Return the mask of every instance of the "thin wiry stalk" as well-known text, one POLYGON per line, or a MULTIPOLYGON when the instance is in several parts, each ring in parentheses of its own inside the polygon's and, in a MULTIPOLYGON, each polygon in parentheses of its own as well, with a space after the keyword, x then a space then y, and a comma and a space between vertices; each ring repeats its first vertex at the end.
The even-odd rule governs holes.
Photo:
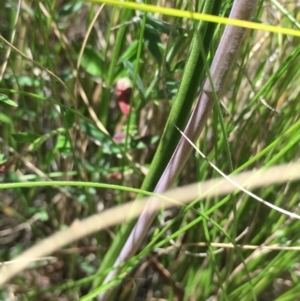
MULTIPOLYGON (((228 72, 233 64, 236 56, 241 45, 246 29, 227 25, 212 63, 210 71, 210 76, 205 81, 202 92, 186 127, 184 133, 191 141, 195 142, 198 138, 213 108, 215 96, 220 96, 225 85, 228 72)), ((160 200, 152 197, 148 202, 143 212, 138 220, 114 265, 116 267, 123 262, 133 256, 140 246, 148 231, 156 215, 152 208, 155 207, 160 200)), ((155 189, 155 193, 161 193, 168 189, 174 182, 178 176, 187 160, 192 150, 190 143, 186 139, 182 137, 179 142, 177 147, 162 176, 155 189)), ((230 18, 246 20, 250 20, 256 5, 256 0, 235 0, 231 11, 230 18)), ((98 296, 98 300, 108 300, 111 291, 107 291, 103 294, 98 296)), ((109 282, 117 273, 117 269, 109 273, 105 280, 105 283, 109 282)))

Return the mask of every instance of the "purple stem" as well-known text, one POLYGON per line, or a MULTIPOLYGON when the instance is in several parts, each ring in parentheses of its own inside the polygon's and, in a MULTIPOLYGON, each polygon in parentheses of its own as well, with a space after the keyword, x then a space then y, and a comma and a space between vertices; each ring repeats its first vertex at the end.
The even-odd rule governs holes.
MULTIPOLYGON (((211 87, 211 81, 207 78, 204 84, 202 92, 194 109, 186 127, 184 133, 191 141, 195 142, 199 137, 205 125, 214 105, 214 91, 218 97, 220 96, 225 85, 227 75, 234 62, 244 36, 246 29, 227 25, 213 60, 210 70, 211 78, 215 89, 211 87)), ((139 248, 149 229, 156 215, 154 208, 156 208, 156 202, 161 202, 156 198, 150 198, 143 212, 138 220, 117 259, 114 265, 116 267, 120 264, 133 256, 139 248)), ((171 187, 174 182, 183 168, 193 148, 185 138, 181 137, 180 141, 155 189, 155 193, 162 193, 171 187)), ((230 14, 230 18, 235 19, 250 20, 256 5, 256 0, 235 0, 230 14)), ((98 300, 108 300, 111 291, 109 290, 98 296, 98 300)), ((107 283, 117 274, 118 270, 116 269, 108 274, 104 282, 107 283)))

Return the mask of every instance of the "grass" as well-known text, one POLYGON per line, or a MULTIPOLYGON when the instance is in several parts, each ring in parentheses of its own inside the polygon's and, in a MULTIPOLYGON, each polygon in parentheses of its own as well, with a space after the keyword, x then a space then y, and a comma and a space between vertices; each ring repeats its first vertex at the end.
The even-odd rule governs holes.
MULTIPOLYGON (((9 261, 57 232, 74 227, 78 221, 132 200, 144 191, 152 192, 181 137, 174 124, 183 130, 198 97, 210 63, 214 56, 225 26, 160 14, 159 9, 151 17, 134 10, 92 3, 48 0, 18 3, 8 0, 0 14, 2 21, 0 47, 2 60, 0 77, 1 187, 0 259, 9 270, 9 261), (125 99, 125 106, 130 112, 121 110, 121 100, 114 88, 121 78, 129 78, 132 86, 131 97, 125 99), (83 181, 86 185, 68 185, 68 181, 83 181), (159 138, 164 134, 164 143, 159 145, 159 138)), ((91 300, 108 288, 112 288, 111 300, 250 300, 298 300, 299 282, 298 250, 288 249, 299 244, 299 221, 267 207, 241 191, 220 196, 210 196, 201 202, 197 200, 180 209, 173 208, 160 211, 137 253, 125 263, 110 283, 104 282, 135 221, 113 226, 93 233, 54 251, 50 257, 35 261, 0 288, 0 300, 91 300), (277 246, 278 250, 261 249, 260 245, 277 246), (241 246, 258 246, 253 249, 241 246)), ((247 34, 227 80, 222 96, 218 99, 196 145, 224 174, 239 173, 248 170, 260 170, 272 166, 297 162, 299 155, 299 37, 251 29, 247 34)), ((265 23, 298 30, 298 8, 295 3, 279 2, 258 2, 254 18, 265 23)), ((297 182, 287 181, 252 190, 257 196, 281 208, 298 214, 299 191, 297 182)), ((178 187, 197 182, 203 182, 221 176, 199 154, 191 155, 173 186, 178 187)), ((226 1, 196 2, 151 1, 147 4, 225 15, 232 4, 226 1)))

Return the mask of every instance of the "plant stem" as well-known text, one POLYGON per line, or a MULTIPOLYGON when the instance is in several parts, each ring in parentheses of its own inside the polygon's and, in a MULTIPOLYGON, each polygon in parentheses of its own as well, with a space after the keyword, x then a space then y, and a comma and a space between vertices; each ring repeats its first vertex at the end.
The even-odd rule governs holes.
MULTIPOLYGON (((180 134, 173 125, 176 124, 179 128, 183 129, 187 122, 196 93, 199 86, 205 75, 205 64, 203 56, 201 56, 201 50, 208 53, 211 43, 216 25, 215 23, 200 22, 197 26, 194 33, 189 56, 185 67, 182 81, 173 106, 170 113, 164 132, 147 176, 144 181, 141 189, 148 191, 153 191, 177 146, 180 138, 180 134), (204 49, 200 48, 204 45, 204 49)), ((134 226, 134 221, 130 221, 123 226, 103 260, 99 269, 99 273, 110 268, 114 263, 134 226)), ((207 13, 218 14, 221 4, 221 0, 214 1, 210 0, 204 7, 203 12, 207 13)), ((94 283, 93 287, 97 287, 104 279, 98 278, 94 283)))
MULTIPOLYGON (((195 142, 198 138, 205 125, 214 105, 214 98, 219 96, 223 90, 228 72, 233 64, 238 51, 242 42, 246 29, 227 25, 212 63, 209 77, 205 81, 203 91, 200 96, 195 108, 185 129, 184 133, 191 141, 195 142)), ((152 209, 161 201, 156 198, 150 198, 143 212, 138 220, 114 265, 116 267, 123 262, 133 256, 140 246, 148 231, 156 215, 152 209)), ((192 146, 185 138, 181 137, 180 141, 155 189, 155 193, 161 193, 168 189, 174 182, 178 176, 186 162, 192 150, 192 146)), ((230 18, 250 20, 256 5, 256 0, 236 0, 233 5, 230 18)), ((116 274, 118 270, 117 269, 109 273, 105 280, 105 283, 109 282, 116 274)), ((110 291, 98 296, 98 300, 105 300, 109 297, 110 291)))

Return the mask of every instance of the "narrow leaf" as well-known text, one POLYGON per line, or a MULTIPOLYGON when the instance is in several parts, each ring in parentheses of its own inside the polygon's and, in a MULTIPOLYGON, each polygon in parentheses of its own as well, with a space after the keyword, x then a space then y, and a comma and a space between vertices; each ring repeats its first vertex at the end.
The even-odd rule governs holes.
POLYGON ((2 102, 6 104, 11 106, 18 107, 18 104, 12 100, 7 97, 6 95, 2 94, 0 94, 0 102, 2 102))
POLYGON ((16 133, 12 134, 13 139, 18 143, 31 143, 40 137, 39 135, 33 133, 23 132, 18 132, 20 133, 16 133))
MULTIPOLYGON (((104 78, 106 73, 104 60, 102 55, 101 55, 99 51, 96 50, 89 46, 87 46, 84 50, 80 63, 81 67, 88 73, 94 76, 104 78)), ((79 55, 80 47, 80 46, 75 44, 74 43, 74 48, 79 55)))

